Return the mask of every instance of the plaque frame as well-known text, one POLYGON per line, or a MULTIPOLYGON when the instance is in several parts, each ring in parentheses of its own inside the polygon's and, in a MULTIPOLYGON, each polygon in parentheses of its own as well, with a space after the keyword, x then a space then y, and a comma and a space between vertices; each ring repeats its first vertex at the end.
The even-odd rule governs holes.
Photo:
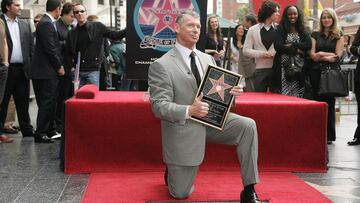
POLYGON ((203 92, 202 102, 207 102, 209 105, 209 112, 207 116, 201 118, 193 116, 189 118, 204 125, 212 127, 219 130, 222 130, 224 126, 226 120, 231 107, 234 101, 234 96, 228 92, 235 86, 239 85, 243 76, 211 64, 208 64, 203 78, 201 82, 195 97, 194 100, 203 92))

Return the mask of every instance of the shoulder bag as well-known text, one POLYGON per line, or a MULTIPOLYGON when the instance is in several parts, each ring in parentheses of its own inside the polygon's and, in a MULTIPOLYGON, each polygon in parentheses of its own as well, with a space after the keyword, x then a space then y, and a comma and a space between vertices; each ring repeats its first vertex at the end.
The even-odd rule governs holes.
POLYGON ((301 73, 302 73, 302 69, 304 65, 304 58, 298 55, 290 55, 289 58, 289 63, 285 64, 285 76, 288 78, 292 78, 296 76, 301 73))
POLYGON ((344 71, 342 71, 339 63, 320 63, 320 72, 321 70, 320 76, 319 93, 318 91, 319 96, 334 97, 342 97, 347 96, 349 92, 348 85, 348 73, 344 71))

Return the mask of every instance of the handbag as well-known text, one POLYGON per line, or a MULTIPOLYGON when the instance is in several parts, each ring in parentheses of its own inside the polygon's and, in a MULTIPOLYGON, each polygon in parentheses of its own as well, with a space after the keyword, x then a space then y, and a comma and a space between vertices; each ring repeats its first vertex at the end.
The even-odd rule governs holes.
POLYGON ((298 55, 291 55, 289 58, 289 63, 287 64, 285 64, 285 74, 287 78, 291 78, 296 76, 301 73, 302 73, 302 69, 304 65, 304 58, 303 58, 298 55))
POLYGON ((339 63, 321 63, 320 66, 320 72, 321 70, 320 76, 319 93, 318 91, 319 96, 334 97, 342 97, 347 96, 349 92, 348 85, 348 72, 342 71, 339 63))

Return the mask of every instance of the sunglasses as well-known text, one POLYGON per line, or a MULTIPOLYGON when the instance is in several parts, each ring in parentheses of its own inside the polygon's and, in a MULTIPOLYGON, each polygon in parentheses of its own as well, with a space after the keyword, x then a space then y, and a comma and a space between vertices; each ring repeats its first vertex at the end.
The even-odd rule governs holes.
POLYGON ((74 14, 85 13, 87 11, 83 10, 78 10, 80 11, 73 11, 74 14))

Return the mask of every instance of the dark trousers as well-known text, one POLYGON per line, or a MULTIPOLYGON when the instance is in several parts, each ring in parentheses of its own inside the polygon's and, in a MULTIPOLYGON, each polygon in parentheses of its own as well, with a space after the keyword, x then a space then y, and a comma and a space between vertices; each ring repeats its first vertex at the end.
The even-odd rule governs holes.
POLYGON ((8 72, 8 76, 5 88, 4 98, 1 104, 0 119, 0 127, 3 128, 6 120, 8 107, 11 96, 13 96, 16 108, 19 124, 21 131, 23 135, 27 134, 32 133, 33 129, 30 118, 29 111, 30 82, 25 75, 22 65, 10 65, 8 72))
POLYGON ((52 125, 55 118, 56 104, 58 93, 58 87, 59 79, 33 79, 33 85, 36 98, 37 106, 38 104, 37 125, 36 134, 37 136, 46 134, 55 130, 53 125, 52 125))
POLYGON ((327 127, 327 141, 335 141, 336 139, 335 121, 335 98, 333 97, 319 97, 318 101, 323 101, 327 103, 328 105, 328 110, 327 127))
POLYGON ((270 88, 271 75, 272 73, 272 68, 264 68, 262 69, 256 69, 254 75, 254 86, 255 92, 267 92, 268 88, 270 88))
MULTIPOLYGON (((6 65, 0 64, 0 103, 2 102, 5 90, 6 83, 8 74, 8 67, 4 66, 6 65)), ((0 105, 0 109, 1 111, 1 107, 0 105)))
POLYGON ((354 136, 354 138, 360 139, 360 113, 359 115, 360 109, 360 82, 355 82, 354 88, 355 96, 356 94, 357 108, 357 126, 354 136))
POLYGON ((73 96, 73 87, 72 78, 67 76, 63 77, 60 77, 59 82, 58 88, 58 92, 57 101, 55 118, 54 123, 55 127, 57 132, 61 132, 64 125, 64 119, 63 117, 65 109, 64 108, 65 101, 73 96))
POLYGON ((327 128, 327 140, 330 141, 335 141, 336 139, 335 120, 335 98, 333 97, 321 97, 318 95, 320 78, 320 70, 318 69, 312 69, 310 70, 309 71, 310 81, 314 95, 314 99, 318 101, 323 101, 327 103, 328 105, 328 109, 327 128))

